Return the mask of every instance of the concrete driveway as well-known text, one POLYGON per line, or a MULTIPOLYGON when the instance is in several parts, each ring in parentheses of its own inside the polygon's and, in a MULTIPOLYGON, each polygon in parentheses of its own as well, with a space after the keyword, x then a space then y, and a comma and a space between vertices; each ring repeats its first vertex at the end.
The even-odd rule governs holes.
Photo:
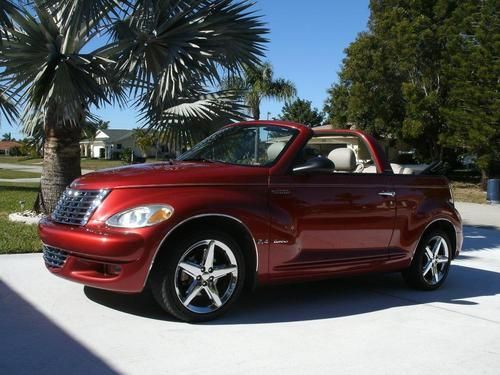
POLYGON ((207 324, 191 325, 172 320, 157 307, 148 295, 121 295, 89 288, 54 277, 45 270, 40 254, 0 256, 0 374, 116 374, 355 374, 500 374, 500 230, 465 226, 465 244, 463 253, 453 264, 448 280, 442 289, 434 292, 421 292, 408 289, 398 274, 376 275, 365 277, 267 288, 245 297, 237 307, 222 319, 207 324))

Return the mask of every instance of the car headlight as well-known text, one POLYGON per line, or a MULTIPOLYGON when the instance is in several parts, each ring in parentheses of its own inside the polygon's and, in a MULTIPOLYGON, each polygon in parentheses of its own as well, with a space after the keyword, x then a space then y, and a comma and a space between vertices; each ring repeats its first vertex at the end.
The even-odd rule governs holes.
POLYGON ((124 228, 138 228, 150 226, 157 224, 169 219, 172 215, 174 211, 173 207, 166 205, 147 205, 143 206, 137 207, 123 211, 112 216, 105 223, 110 226, 124 228))

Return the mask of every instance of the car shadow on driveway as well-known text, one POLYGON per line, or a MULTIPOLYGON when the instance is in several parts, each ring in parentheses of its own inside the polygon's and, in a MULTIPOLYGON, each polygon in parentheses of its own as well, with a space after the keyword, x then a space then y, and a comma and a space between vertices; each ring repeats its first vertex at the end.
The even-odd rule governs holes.
POLYGON ((114 370, 88 349, 55 324, 41 312, 0 280, 0 327, 1 339, 0 374, 118 374, 118 372, 114 370))
MULTIPOLYGON (((431 292, 416 291, 408 288, 398 274, 387 274, 295 284, 290 284, 261 288, 251 294, 243 296, 237 306, 222 318, 205 324, 217 325, 234 324, 254 324, 288 322, 335 318, 361 314, 398 307, 424 304, 436 302, 458 305, 474 305, 472 298, 486 296, 492 296, 500 293, 500 274, 479 269, 453 265, 448 279, 441 289, 431 292)), ((149 318, 170 321, 176 321, 159 307, 148 293, 136 295, 126 295, 85 287, 84 290, 87 297, 95 302, 113 309, 131 314, 149 318)))
MULTIPOLYGON (((237 306, 220 319, 205 324, 215 325, 236 324, 254 324, 301 321, 335 318, 368 313, 397 307, 426 304, 437 302, 451 305, 477 305, 471 298, 500 295, 500 273, 453 264, 448 279, 439 290, 427 292, 410 289, 404 282, 399 273, 370 275, 305 283, 280 285, 256 289, 254 293, 243 296, 237 306)), ((126 295, 85 287, 85 294, 90 300, 113 309, 147 318, 171 321, 176 321, 164 312, 155 302, 149 292, 136 295, 126 295)), ((474 258, 474 252, 479 250, 496 251, 500 250, 500 231, 476 227, 464 227, 464 248, 461 258, 474 258)))

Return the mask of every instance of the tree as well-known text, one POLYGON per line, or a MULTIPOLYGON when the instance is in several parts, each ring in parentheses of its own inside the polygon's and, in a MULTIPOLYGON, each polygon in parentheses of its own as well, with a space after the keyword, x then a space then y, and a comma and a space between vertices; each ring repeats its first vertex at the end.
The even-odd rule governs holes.
POLYGON ((44 138, 44 161, 41 181, 40 210, 50 214, 64 189, 81 174, 79 142, 82 128, 90 108, 115 103, 123 106, 130 98, 140 112, 143 125, 156 133, 172 125, 176 127, 186 125, 181 131, 188 132, 190 120, 217 120, 222 113, 236 119, 241 116, 241 107, 228 101, 234 94, 226 91, 210 93, 206 87, 222 82, 219 71, 237 72, 244 66, 258 63, 263 54, 264 34, 268 31, 252 10, 252 4, 242 0, 165 1, 161 0, 141 0, 122 2, 111 0, 39 0, 14 7, 12 2, 1 1, 0 18, 2 41, 0 48, 0 78, 22 98, 21 120, 25 128, 33 130, 42 122, 44 138))
POLYGON ((146 157, 149 150, 151 148, 156 145, 155 144, 155 138, 149 133, 143 129, 134 129, 133 133, 133 137, 137 146, 141 151, 143 153, 142 157, 146 157))
POLYGON ((312 104, 311 101, 303 100, 299 98, 293 102, 285 104, 282 110, 280 117, 283 120, 295 122, 307 125, 311 127, 321 125, 324 119, 324 116, 322 112, 319 112, 317 108, 312 108, 312 104))
POLYGON ((491 0, 480 2, 462 2, 448 24, 450 32, 449 47, 451 58, 446 68, 446 72, 450 85, 447 101, 443 108, 443 115, 449 127, 449 131, 441 137, 440 141, 450 147, 457 147, 477 157, 477 164, 481 171, 483 188, 488 177, 496 175, 500 177, 500 131, 500 101, 499 90, 500 64, 498 60, 500 53, 500 25, 498 17, 499 9, 499 2, 491 0), (494 171, 495 165, 498 170, 494 171))
POLYGON ((260 120, 260 106, 261 102, 264 98, 278 100, 290 100, 296 96, 296 90, 295 86, 291 81, 280 78, 275 79, 272 65, 268 62, 258 65, 245 65, 242 77, 233 75, 227 78, 223 85, 223 88, 235 90, 241 97, 243 101, 249 109, 251 117, 255 120, 260 120))
POLYGON ((2 140, 5 141, 11 141, 12 139, 12 135, 9 131, 9 133, 6 133, 2 135, 2 140))
POLYGON ((347 49, 338 83, 331 87, 325 109, 331 122, 342 125, 352 122, 377 136, 385 137, 392 142, 403 141, 414 145, 421 160, 425 161, 446 159, 456 154, 456 149, 465 149, 477 155, 485 179, 492 167, 492 161, 498 153, 498 112, 499 40, 498 1, 463 0, 459 2, 452 0, 371 0, 370 5, 371 13, 367 32, 361 33, 347 49))

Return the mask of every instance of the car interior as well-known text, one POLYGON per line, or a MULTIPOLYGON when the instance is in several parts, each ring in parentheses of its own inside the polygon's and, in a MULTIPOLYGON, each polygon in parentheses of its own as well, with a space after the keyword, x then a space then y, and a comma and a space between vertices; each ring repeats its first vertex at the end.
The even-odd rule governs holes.
MULTIPOLYGON (((370 173, 377 174, 376 166, 372 155, 365 143, 362 139, 354 135, 329 135, 327 136, 316 136, 312 138, 303 149, 297 159, 295 165, 302 164, 315 157, 325 157, 331 160, 335 166, 333 173, 370 173)), ((413 170, 398 164, 390 163, 395 174, 414 174, 413 170)))

